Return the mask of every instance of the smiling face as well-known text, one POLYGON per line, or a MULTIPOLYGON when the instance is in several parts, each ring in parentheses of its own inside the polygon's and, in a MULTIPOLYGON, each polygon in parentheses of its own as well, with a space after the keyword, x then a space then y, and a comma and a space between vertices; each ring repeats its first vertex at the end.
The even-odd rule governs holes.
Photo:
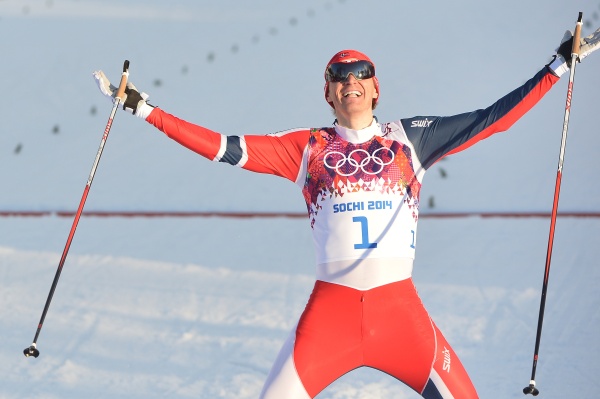
POLYGON ((342 82, 330 82, 326 99, 333 107, 339 123, 343 126, 354 129, 364 128, 370 124, 373 118, 373 108, 378 95, 373 78, 358 80, 351 73, 348 78, 342 82))
POLYGON ((353 129, 361 129, 370 125, 373 120, 373 112, 379 96, 379 84, 375 72, 375 67, 372 61, 364 54, 355 50, 342 50, 334 55, 329 62, 325 70, 325 99, 334 110, 339 125, 353 129))
POLYGON ((328 102, 333 103, 333 107, 338 111, 338 108, 355 106, 354 108, 360 109, 364 107, 368 108, 372 110, 374 107, 375 100, 379 96, 372 78, 366 79, 356 79, 354 75, 350 74, 346 80, 342 82, 330 82, 326 99, 328 102))

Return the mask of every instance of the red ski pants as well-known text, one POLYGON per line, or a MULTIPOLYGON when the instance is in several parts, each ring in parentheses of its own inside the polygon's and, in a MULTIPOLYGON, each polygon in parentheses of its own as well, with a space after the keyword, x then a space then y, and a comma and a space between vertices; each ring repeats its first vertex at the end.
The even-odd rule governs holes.
POLYGON ((403 382, 427 399, 476 399, 477 394, 464 368, 453 350, 430 318, 417 294, 412 278, 364 291, 326 282, 317 281, 311 296, 294 332, 282 350, 263 390, 261 398, 313 398, 335 380, 351 370, 365 366, 380 370, 403 382))

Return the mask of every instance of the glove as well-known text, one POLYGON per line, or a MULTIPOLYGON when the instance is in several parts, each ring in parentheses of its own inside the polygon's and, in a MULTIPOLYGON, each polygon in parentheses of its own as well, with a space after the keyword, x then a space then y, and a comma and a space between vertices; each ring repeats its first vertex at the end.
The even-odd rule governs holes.
MULTIPOLYGON (((560 45, 556 50, 556 54, 549 65, 550 69, 558 76, 560 76, 570 68, 572 59, 571 55, 573 43, 573 36, 572 32, 568 30, 564 35, 560 45)), ((580 39, 580 49, 578 58, 578 62, 580 62, 590 54, 600 48, 600 28, 586 37, 580 39)))
MULTIPOLYGON (((125 91, 121 100, 123 104, 123 109, 145 120, 154 107, 146 102, 149 95, 143 92, 141 94, 132 83, 128 82, 126 86, 125 91)), ((95 80, 102 94, 113 102, 117 93, 118 88, 111 84, 103 71, 95 71, 93 74, 95 80)))

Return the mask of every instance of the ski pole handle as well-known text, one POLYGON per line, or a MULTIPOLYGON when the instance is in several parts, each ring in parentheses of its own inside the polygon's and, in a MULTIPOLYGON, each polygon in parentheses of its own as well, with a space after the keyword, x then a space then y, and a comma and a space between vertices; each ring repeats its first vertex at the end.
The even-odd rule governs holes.
POLYGON ((577 57, 579 56, 580 48, 580 42, 582 23, 582 12, 579 12, 579 14, 574 33, 573 38, 572 56, 576 56, 577 57))
POLYGON ((129 61, 125 59, 123 67, 123 71, 121 79, 117 93, 115 97, 115 102, 121 102, 124 94, 127 83, 129 72, 128 73, 129 65, 129 61))

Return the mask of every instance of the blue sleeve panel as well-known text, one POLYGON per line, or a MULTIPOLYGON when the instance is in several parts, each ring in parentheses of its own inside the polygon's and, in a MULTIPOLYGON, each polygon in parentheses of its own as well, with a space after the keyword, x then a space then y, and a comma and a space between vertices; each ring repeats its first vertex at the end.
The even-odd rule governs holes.
POLYGON ((400 121, 409 139, 415 148, 416 154, 425 170, 445 156, 465 149, 495 133, 507 130, 521 117, 532 108, 559 79, 546 66, 523 85, 505 96, 487 108, 453 116, 442 117, 436 116, 418 116, 400 121))

